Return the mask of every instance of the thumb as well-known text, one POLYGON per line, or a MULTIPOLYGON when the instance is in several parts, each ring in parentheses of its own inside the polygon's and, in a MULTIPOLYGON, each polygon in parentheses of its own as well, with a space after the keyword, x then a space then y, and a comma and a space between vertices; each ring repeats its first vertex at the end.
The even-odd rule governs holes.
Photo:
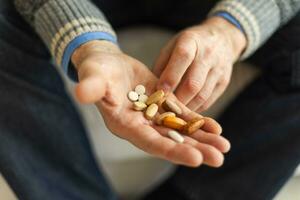
POLYGON ((102 73, 99 69, 100 68, 98 64, 91 64, 86 66, 82 66, 78 72, 80 81, 75 88, 75 94, 77 98, 77 100, 81 103, 89 104, 90 103, 94 103, 98 101, 104 96, 105 96, 106 90, 106 82, 104 77, 102 73))

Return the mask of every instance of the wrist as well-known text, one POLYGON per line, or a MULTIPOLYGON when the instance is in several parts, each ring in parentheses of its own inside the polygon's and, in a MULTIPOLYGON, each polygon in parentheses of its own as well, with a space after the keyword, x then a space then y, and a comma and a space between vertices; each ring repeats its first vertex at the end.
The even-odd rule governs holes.
POLYGON ((92 40, 94 41, 90 41, 82 45, 75 50, 71 57, 71 60, 75 67, 77 68, 80 64, 86 57, 92 53, 121 53, 121 51, 119 47, 115 44, 109 41, 103 40, 92 40))
POLYGON ((214 16, 207 19, 204 23, 204 24, 215 27, 219 33, 220 32, 223 35, 230 44, 232 48, 233 56, 234 61, 236 61, 240 56, 246 47, 247 43, 247 40, 245 34, 237 27, 223 18, 218 16, 214 16))

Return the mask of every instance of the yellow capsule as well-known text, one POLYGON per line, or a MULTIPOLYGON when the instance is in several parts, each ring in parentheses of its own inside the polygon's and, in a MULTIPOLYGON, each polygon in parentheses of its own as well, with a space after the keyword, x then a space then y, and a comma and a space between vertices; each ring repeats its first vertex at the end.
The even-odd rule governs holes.
POLYGON ((152 120, 158 111, 158 105, 156 104, 151 104, 146 110, 145 114, 146 118, 150 120, 151 118, 152 120))
POLYGON ((148 98, 146 102, 147 106, 148 105, 159 102, 164 96, 164 92, 163 90, 159 90, 157 91, 148 97, 148 98))

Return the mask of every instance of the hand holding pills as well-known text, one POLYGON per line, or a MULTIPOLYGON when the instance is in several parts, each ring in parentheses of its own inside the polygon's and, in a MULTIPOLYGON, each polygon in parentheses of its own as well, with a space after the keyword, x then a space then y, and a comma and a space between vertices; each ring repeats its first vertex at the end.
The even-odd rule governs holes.
POLYGON ((227 21, 219 17, 211 17, 200 25, 188 28, 175 36, 162 50, 157 60, 153 71, 160 79, 158 85, 158 89, 174 91, 178 99, 193 111, 200 112, 207 109, 218 99, 228 86, 231 77, 232 67, 234 63, 239 57, 246 45, 246 39, 243 32, 227 21))
POLYGON ((100 41, 93 41, 82 46, 73 54, 72 61, 78 71, 80 81, 76 88, 76 95, 78 100, 82 103, 95 103, 102 115, 109 130, 117 136, 127 140, 139 148, 153 155, 170 161, 174 163, 195 167, 204 164, 215 167, 222 165, 224 159, 223 154, 229 150, 230 146, 229 142, 220 135, 221 131, 220 125, 212 119, 203 117, 191 111, 176 99, 173 94, 164 95, 161 91, 156 91, 156 87, 157 79, 148 68, 138 61, 133 58, 126 55, 114 45, 108 42, 100 41), (199 123, 194 125, 193 119, 200 118, 204 120, 204 124, 199 123), (161 109, 167 109, 166 111, 171 113, 160 113, 165 116, 157 116, 161 109), (187 125, 189 123, 196 127, 187 128, 180 125, 187 125), (194 133, 190 135, 186 134, 190 131, 194 133), (166 97, 166 101, 159 101, 166 97), (170 127, 178 127, 178 129, 174 129, 170 127), (201 126, 201 130, 197 128, 201 126))
MULTIPOLYGON (((186 123, 182 118, 176 117, 176 114, 180 115, 182 112, 181 108, 174 102, 166 98, 164 93, 161 89, 152 94, 145 103, 139 100, 139 95, 145 95, 146 90, 143 85, 138 85, 135 90, 128 92, 128 99, 133 102, 133 109, 137 111, 141 111, 146 109, 145 117, 150 120, 154 118, 158 113, 156 123, 159 125, 163 125, 166 127, 174 129, 182 132, 187 135, 191 135, 203 126, 206 121, 202 118, 198 117, 193 119, 186 123), (160 105, 164 111, 162 114, 159 114, 158 111, 160 105), (137 92, 137 88, 142 88, 141 92, 137 92)), ((174 133, 174 130, 169 131, 174 133)), ((180 140, 183 142, 185 139, 180 140)), ((173 135, 175 134, 170 134, 173 135)), ((180 136, 176 137, 177 138, 180 136)))

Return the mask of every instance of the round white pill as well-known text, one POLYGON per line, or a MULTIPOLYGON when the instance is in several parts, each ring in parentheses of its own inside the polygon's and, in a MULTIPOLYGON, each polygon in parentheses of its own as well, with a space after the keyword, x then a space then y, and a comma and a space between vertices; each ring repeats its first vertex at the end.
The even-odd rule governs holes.
POLYGON ((147 99, 148 101, 148 96, 144 94, 140 94, 142 95, 139 95, 139 97, 138 101, 141 102, 146 103, 147 99))
POLYGON ((176 131, 172 130, 168 132, 168 136, 171 138, 175 141, 179 143, 183 143, 184 141, 184 137, 176 131))
POLYGON ((142 85, 137 85, 135 88, 135 92, 140 95, 145 94, 146 90, 146 88, 142 85))
POLYGON ((137 101, 139 97, 138 93, 135 92, 135 91, 131 91, 127 93, 129 94, 127 95, 129 100, 133 102, 137 101))

